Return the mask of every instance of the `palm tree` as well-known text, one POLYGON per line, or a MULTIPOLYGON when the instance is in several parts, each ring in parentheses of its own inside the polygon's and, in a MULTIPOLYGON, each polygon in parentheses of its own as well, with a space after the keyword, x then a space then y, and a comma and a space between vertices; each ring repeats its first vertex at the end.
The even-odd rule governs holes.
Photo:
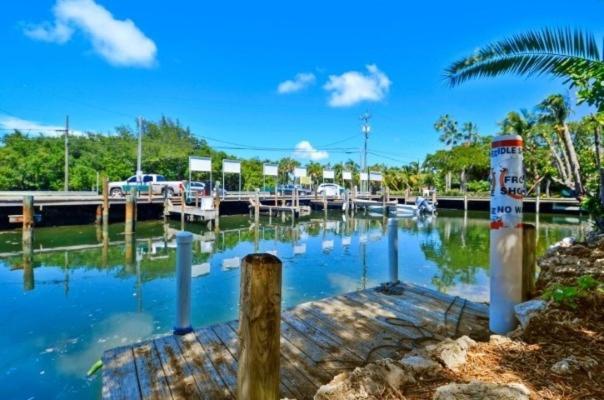
POLYGON ((294 169, 300 165, 298 161, 293 159, 289 157, 285 157, 280 160, 278 166, 278 171, 280 175, 284 176, 284 181, 285 183, 289 182, 289 176, 293 173, 294 169))
POLYGON ((447 146, 455 146, 459 144, 464 140, 463 133, 459 130, 457 121, 453 119, 450 115, 444 114, 438 118, 438 120, 434 123, 434 127, 437 132, 441 133, 439 140, 447 146))
POLYGON ((313 185, 316 185, 322 177, 323 168, 320 163, 312 161, 307 164, 306 169, 307 167, 307 173, 310 178, 313 185))
POLYGON ((564 96, 558 94, 549 96, 536 107, 539 112, 538 118, 540 122, 548 124, 552 126, 564 148, 562 160, 565 166, 567 172, 567 176, 572 179, 574 186, 574 190, 579 194, 584 194, 584 190, 580 174, 580 167, 577 155, 566 119, 570 113, 570 107, 567 100, 564 96))
POLYGON ((509 73, 530 76, 534 75, 549 74, 554 76, 573 79, 577 74, 600 75, 604 73, 604 61, 596 40, 592 34, 579 30, 546 28, 539 31, 531 31, 513 36, 490 44, 477 50, 471 55, 463 58, 451 64, 445 73, 447 79, 452 86, 458 85, 468 80, 483 77, 493 77, 509 73))
POLYGON ((472 144, 477 142, 480 136, 477 125, 471 122, 465 122, 462 127, 461 134, 465 145, 472 144))
MULTIPOLYGON (((597 89, 602 77, 604 77, 604 59, 593 35, 579 30, 546 28, 540 31, 532 31, 495 42, 477 50, 471 55, 463 58, 451 64, 445 73, 448 82, 454 87, 468 80, 481 77, 493 77, 509 73, 529 76, 545 74, 566 78, 566 82, 580 86, 588 103, 596 105, 599 111, 604 110, 604 100, 597 89)), ((580 195, 584 193, 580 175, 580 167, 567 124, 564 122, 568 114, 563 111, 569 109, 563 97, 549 97, 540 106, 553 124, 560 139, 564 146, 575 192, 580 195)))

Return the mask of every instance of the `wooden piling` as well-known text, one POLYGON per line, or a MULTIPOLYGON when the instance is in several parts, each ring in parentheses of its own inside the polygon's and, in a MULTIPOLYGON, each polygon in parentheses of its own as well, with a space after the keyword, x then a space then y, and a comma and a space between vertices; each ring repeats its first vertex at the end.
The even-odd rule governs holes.
POLYGON ((152 201, 153 192, 152 191, 152 185, 150 182, 148 185, 148 203, 151 203, 152 201))
POLYGON ((281 306, 282 262, 277 258, 269 253, 247 255, 242 261, 241 272, 239 330, 239 349, 237 387, 237 399, 242 400, 279 400, 280 364, 280 330, 281 306))
POLYGON ((464 201, 464 211, 467 211, 468 209, 468 198, 467 194, 464 194, 463 203, 464 201))
POLYGON ((435 205, 437 204, 436 190, 434 190, 436 189, 432 190, 432 204, 435 205))
POLYGON ((100 225, 102 222, 102 205, 98 205, 96 209, 95 219, 95 223, 96 225, 100 225))
POLYGON ((23 243, 31 243, 33 234, 34 218, 34 197, 30 195, 23 197, 22 212, 22 239, 23 243))
POLYGON ((536 190, 535 210, 535 213, 539 214, 540 212, 540 206, 541 188, 541 183, 540 181, 537 185, 536 190))
POLYGON ((181 196, 181 230, 184 230, 185 214, 185 200, 184 191, 181 191, 180 198, 181 196))
POLYGON ((407 188, 405 189, 404 198, 404 203, 402 204, 406 204, 408 203, 409 193, 409 188, 407 188))
POLYGON ((135 216, 136 200, 134 192, 132 192, 126 196, 125 213, 125 234, 129 235, 134 233, 135 229, 135 216))
POLYGON ((104 235, 108 230, 109 218, 109 198, 108 181, 108 177, 104 176, 103 180, 102 195, 102 215, 103 231, 104 235))
POLYGON ((523 229, 522 233, 523 241, 522 264, 522 295, 523 301, 530 300, 533 296, 535 289, 536 263, 536 229, 534 225, 530 224, 523 224, 523 229))
POLYGON ((260 202, 259 195, 257 192, 256 194, 254 206, 254 218, 256 226, 257 226, 259 222, 260 208, 260 202))

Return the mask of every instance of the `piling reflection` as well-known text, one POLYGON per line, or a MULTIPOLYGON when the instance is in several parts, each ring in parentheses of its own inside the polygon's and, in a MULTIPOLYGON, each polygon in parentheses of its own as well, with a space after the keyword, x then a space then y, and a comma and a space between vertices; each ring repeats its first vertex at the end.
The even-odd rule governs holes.
POLYGON ((29 291, 34 289, 34 281, 33 258, 33 251, 32 244, 31 240, 25 241, 24 239, 23 244, 22 257, 23 279, 23 287, 24 291, 29 291))
MULTIPOLYGON (((390 220, 392 225, 397 227, 396 243, 400 245, 397 269, 389 257, 389 219, 382 215, 372 216, 360 214, 351 217, 341 213, 328 213, 327 219, 322 211, 292 225, 288 217, 283 224, 279 218, 261 217, 258 223, 245 217, 224 218, 210 230, 200 224, 186 224, 184 228, 194 233, 193 258, 196 276, 202 279, 218 271, 238 270, 238 261, 249 252, 270 252, 282 258, 287 272, 288 265, 297 264, 310 266, 325 265, 325 275, 332 270, 344 271, 356 281, 355 289, 364 289, 376 283, 397 279, 415 280, 443 291, 460 284, 471 285, 477 284, 477 277, 488 277, 488 252, 489 232, 487 215, 467 213, 454 213, 446 215, 390 220), (212 270, 214 264, 219 266, 212 270)), ((37 264, 64 269, 65 294, 69 291, 69 270, 76 268, 111 270, 114 277, 121 279, 133 278, 135 286, 133 295, 137 300, 137 310, 142 311, 143 285, 158 278, 174 277, 175 247, 174 235, 182 228, 180 221, 160 223, 139 223, 136 234, 124 235, 124 225, 77 227, 41 228, 36 231, 36 250, 30 241, 22 240, 20 249, 15 247, 11 239, 0 243, 0 261, 13 269, 23 269, 23 290, 34 290, 34 256, 37 264)), ((575 217, 555 217, 541 216, 537 222, 539 251, 563 236, 580 234, 582 228, 575 217)))

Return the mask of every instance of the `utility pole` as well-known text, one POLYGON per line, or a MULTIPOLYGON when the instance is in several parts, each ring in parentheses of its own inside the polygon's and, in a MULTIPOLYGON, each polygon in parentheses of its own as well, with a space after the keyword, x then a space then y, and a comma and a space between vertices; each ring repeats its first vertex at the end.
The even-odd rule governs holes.
POLYGON ((67 114, 65 121, 65 129, 57 129, 54 131, 63 133, 64 137, 64 191, 69 191, 69 143, 68 139, 69 131, 69 117, 67 114))
POLYGON ((144 121, 142 117, 138 117, 138 137, 137 160, 137 168, 136 172, 137 182, 141 183, 142 179, 142 170, 141 166, 142 160, 142 137, 143 123, 144 121))
POLYGON ((364 188, 361 180, 361 191, 369 191, 370 187, 370 175, 369 168, 367 160, 368 142, 368 137, 371 130, 369 123, 371 116, 369 112, 365 112, 360 118, 363 122, 361 129, 364 136, 364 141, 363 164, 362 168, 366 175, 366 182, 364 188))

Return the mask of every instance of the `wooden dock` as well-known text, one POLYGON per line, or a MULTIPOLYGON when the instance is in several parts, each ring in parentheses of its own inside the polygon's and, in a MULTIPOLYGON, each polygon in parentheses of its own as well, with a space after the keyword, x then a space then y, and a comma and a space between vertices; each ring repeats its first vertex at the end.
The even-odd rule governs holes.
MULTIPOLYGON (((448 336, 454 337, 466 334, 476 338, 484 338, 487 334, 487 306, 410 284, 398 283, 385 291, 374 288, 302 304, 282 313, 281 322, 281 343, 280 382, 281 398, 311 399, 320 385, 329 382, 333 376, 379 358, 399 356, 402 352, 448 336)), ((183 336, 164 336, 152 340, 107 351, 103 357, 103 399, 234 399, 237 387, 238 351, 237 320, 202 328, 183 336)))
MULTIPOLYGON (((213 221, 218 218, 219 210, 212 205, 211 207, 204 207, 200 204, 195 206, 186 204, 183 198, 179 197, 173 197, 166 200, 166 203, 164 213, 168 215, 172 214, 176 214, 189 221, 213 221)), ((213 199, 209 198, 210 202, 213 199)))

